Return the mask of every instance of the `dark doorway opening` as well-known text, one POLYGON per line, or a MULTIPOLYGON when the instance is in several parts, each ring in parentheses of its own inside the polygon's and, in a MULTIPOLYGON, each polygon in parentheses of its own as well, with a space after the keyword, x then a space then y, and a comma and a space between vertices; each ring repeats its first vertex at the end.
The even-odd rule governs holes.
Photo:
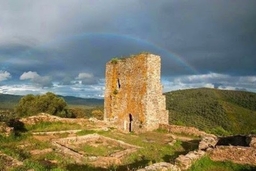
POLYGON ((117 79, 117 84, 119 90, 121 87, 120 81, 121 80, 117 79))
POLYGON ((132 114, 129 114, 129 132, 133 131, 132 130, 132 123, 133 119, 132 114))

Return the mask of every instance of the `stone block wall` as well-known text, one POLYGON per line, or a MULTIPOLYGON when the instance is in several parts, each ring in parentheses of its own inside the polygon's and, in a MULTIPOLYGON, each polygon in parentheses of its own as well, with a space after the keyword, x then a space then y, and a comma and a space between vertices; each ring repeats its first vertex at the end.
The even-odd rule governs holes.
POLYGON ((106 81, 104 105, 104 120, 112 123, 121 130, 128 131, 142 132, 157 129, 160 123, 168 123, 168 112, 165 108, 165 97, 162 93, 162 86, 160 80, 161 61, 160 56, 149 54, 139 54, 128 58, 118 59, 113 59, 106 64, 106 81))

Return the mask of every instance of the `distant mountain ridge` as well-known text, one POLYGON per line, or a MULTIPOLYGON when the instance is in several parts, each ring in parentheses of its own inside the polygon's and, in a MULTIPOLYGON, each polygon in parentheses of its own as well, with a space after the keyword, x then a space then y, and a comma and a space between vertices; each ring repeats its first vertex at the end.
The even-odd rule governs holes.
POLYGON ((104 99, 88 98, 83 98, 71 96, 58 96, 64 98, 68 105, 84 105, 95 106, 99 106, 104 104, 104 99))
POLYGON ((232 133, 241 134, 247 134, 256 131, 256 93, 240 91, 223 90, 204 88, 199 88, 197 89, 179 90, 165 93, 166 97, 166 102, 170 117, 170 123, 196 127, 200 129, 215 133, 224 134, 232 133))
MULTIPOLYGON (((103 99, 89 98, 83 98, 71 96, 65 96, 57 95, 60 97, 64 98, 68 105, 77 105, 94 106, 98 106, 103 105, 104 101, 103 99)), ((1 94, 0 95, 0 109, 11 109, 15 107, 15 105, 17 105, 19 101, 23 96, 19 95, 1 94)))

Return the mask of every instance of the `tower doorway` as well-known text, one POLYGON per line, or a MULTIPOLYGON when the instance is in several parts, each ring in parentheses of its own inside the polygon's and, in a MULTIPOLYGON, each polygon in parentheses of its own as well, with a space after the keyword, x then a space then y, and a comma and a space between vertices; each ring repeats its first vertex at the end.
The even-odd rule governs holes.
POLYGON ((133 119, 132 114, 129 114, 129 132, 132 132, 132 123, 133 119))

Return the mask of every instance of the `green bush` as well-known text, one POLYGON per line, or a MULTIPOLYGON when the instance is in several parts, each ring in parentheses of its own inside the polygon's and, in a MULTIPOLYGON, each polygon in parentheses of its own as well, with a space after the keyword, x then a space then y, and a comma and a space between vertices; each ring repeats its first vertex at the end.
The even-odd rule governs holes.
POLYGON ((225 136, 233 134, 225 130, 220 126, 217 127, 212 129, 210 132, 216 135, 221 136, 225 136))
POLYGON ((117 64, 119 59, 117 58, 112 58, 111 61, 112 64, 117 64))
POLYGON ((254 130, 253 131, 252 129, 251 134, 256 134, 256 129, 254 130))
POLYGON ((38 113, 43 112, 63 117, 67 117, 68 116, 67 109, 66 111, 67 104, 63 98, 59 97, 54 94, 50 92, 47 93, 43 95, 36 95, 36 96, 31 94, 27 95, 20 99, 20 100, 16 108, 15 107, 15 112, 21 117, 25 116, 29 116, 34 115, 38 113))

